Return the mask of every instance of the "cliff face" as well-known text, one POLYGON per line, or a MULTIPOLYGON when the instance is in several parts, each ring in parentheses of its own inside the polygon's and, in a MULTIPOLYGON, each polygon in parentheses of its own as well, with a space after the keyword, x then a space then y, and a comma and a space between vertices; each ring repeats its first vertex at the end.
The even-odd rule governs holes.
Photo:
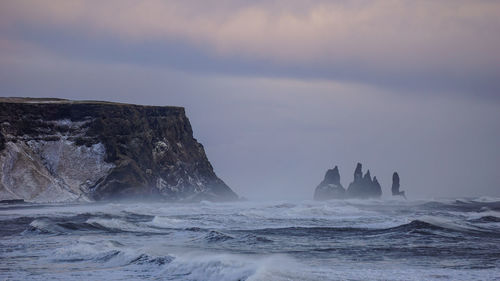
POLYGON ((152 198, 172 200, 234 200, 238 197, 225 183, 216 176, 201 144, 194 139, 191 126, 183 108, 177 107, 142 106, 136 105, 88 101, 82 102, 52 99, 34 99, 0 98, 0 200, 11 199, 21 199, 37 201, 101 200, 125 198, 152 198))

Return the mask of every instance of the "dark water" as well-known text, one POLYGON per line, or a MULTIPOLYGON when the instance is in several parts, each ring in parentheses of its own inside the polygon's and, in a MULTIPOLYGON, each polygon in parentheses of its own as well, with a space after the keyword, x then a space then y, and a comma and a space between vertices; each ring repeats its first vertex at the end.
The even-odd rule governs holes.
POLYGON ((493 198, 421 201, 378 200, 374 201, 284 202, 247 202, 220 204, 206 203, 181 205, 160 203, 61 205, 0 205, 0 280, 292 280, 500 280, 500 200, 493 198))

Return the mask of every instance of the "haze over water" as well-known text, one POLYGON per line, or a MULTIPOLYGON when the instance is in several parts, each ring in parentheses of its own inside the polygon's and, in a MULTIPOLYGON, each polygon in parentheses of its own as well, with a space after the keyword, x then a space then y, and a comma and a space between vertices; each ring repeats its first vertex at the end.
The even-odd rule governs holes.
POLYGON ((147 105, 184 107, 195 137, 202 145, 218 177, 248 202, 185 204, 148 202, 64 204, 44 203, 0 204, 0 280, 391 280, 500 280, 500 29, 500 1, 480 0, 403 1, 321 0, 218 1, 126 0, 1 0, 0 5, 0 97, 43 97, 119 102, 147 105), (381 199, 312 201, 314 190, 329 169, 339 166, 341 185, 348 187, 358 162, 376 176, 384 193, 381 199), (390 196, 392 174, 397 171, 408 200, 390 196))
POLYGON ((500 178, 496 175, 500 164, 500 67, 500 3, 496 1, 447 0, 443 1, 295 1, 161 1, 109 0, 105 1, 53 0, 46 2, 23 0, 8 0, 0 2, 0 95, 103 100, 142 104, 184 106, 193 126, 195 136, 204 146, 217 174, 241 196, 258 199, 308 199, 328 168, 339 166, 343 184, 348 184, 356 163, 361 162, 375 174, 384 188, 390 188, 392 172, 399 171, 403 187, 412 198, 500 196, 500 178))

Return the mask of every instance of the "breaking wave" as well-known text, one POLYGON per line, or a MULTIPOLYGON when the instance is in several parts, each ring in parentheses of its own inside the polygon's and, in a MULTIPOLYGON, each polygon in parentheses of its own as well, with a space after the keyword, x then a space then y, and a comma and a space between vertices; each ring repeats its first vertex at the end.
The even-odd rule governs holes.
POLYGON ((0 279, 53 279, 57 280, 80 279, 120 280, 126 275, 128 279, 167 280, 314 280, 345 279, 416 280, 415 276, 425 280, 444 279, 490 280, 498 274, 498 254, 500 250, 500 202, 487 198, 424 201, 382 200, 358 200, 315 202, 260 202, 180 204, 140 203, 129 204, 47 205, 38 206, 27 203, 25 207, 0 207, 0 228, 2 259, 7 265, 0 264, 0 279))

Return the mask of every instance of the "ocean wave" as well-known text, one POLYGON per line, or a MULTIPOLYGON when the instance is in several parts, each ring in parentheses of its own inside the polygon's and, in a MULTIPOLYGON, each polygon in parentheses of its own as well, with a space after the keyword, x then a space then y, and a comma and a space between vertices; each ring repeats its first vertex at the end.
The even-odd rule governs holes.
POLYGON ((72 217, 68 218, 40 218, 32 220, 24 231, 24 234, 32 233, 41 234, 69 234, 87 231, 116 233, 119 232, 155 232, 155 229, 150 229, 146 226, 142 226, 139 224, 131 222, 118 218, 90 218, 82 221, 81 217, 72 217))
POLYGON ((480 218, 472 220, 473 222, 482 223, 500 223, 500 217, 488 215, 486 216, 481 216, 480 218))
POLYGON ((474 199, 464 199, 446 200, 426 202, 419 205, 418 204, 418 208, 425 209, 430 209, 440 211, 470 212, 495 211, 500 211, 500 201, 492 200, 487 200, 484 198, 474 199))
POLYGON ((311 219, 316 220, 322 219, 327 220, 336 217, 350 218, 354 219, 356 218, 376 216, 380 214, 376 211, 363 209, 349 202, 337 201, 327 201, 323 202, 314 202, 297 204, 287 203, 278 203, 252 208, 248 208, 243 211, 238 212, 238 214, 250 220, 259 219, 279 219, 286 220, 291 219, 298 220, 296 219, 309 220, 311 219))
POLYGON ((0 268, 0 279, 45 280, 121 280, 126 279, 137 280, 312 280, 350 279, 404 280, 433 279, 492 280, 498 276, 498 258, 500 235, 500 212, 495 210, 497 201, 474 199, 427 201, 384 200, 361 202, 355 200, 323 202, 306 201, 298 202, 245 202, 218 204, 163 204, 151 203, 80 205, 1 210, 0 225, 4 226, 1 246, 5 265, 0 268), (432 275, 437 269, 440 273, 439 278, 432 275))
MULTIPOLYGON (((125 268, 132 272, 147 272, 151 279, 172 280, 202 280, 206 281, 243 280, 289 280, 293 276, 297 276, 297 272, 291 272, 299 267, 295 260, 285 255, 258 255, 250 256, 224 253, 202 252, 197 251, 169 254, 153 255, 142 248, 130 248, 111 240, 109 241, 78 241, 72 246, 61 248, 52 253, 51 262, 62 264, 86 264, 88 270, 125 268)), ((70 269, 72 266, 63 266, 70 269)))
POLYGON ((237 238, 239 239, 237 240, 241 241, 246 244, 250 245, 262 243, 270 243, 274 241, 266 237, 260 236, 253 234, 247 234, 237 238))
POLYGON ((153 257, 146 254, 142 254, 137 257, 137 258, 130 261, 130 264, 137 264, 141 265, 145 264, 149 264, 164 265, 173 261, 175 257, 169 256, 167 256, 153 257))
POLYGON ((202 235, 195 238, 191 239, 191 241, 201 241, 205 243, 221 243, 228 242, 234 245, 254 245, 262 243, 270 243, 274 241, 264 236, 260 236, 253 233, 249 233, 246 231, 236 231, 230 234, 215 230, 198 230, 195 232, 201 231, 206 233, 202 235))
MULTIPOLYGON (((256 229, 251 231, 256 234, 273 235, 304 236, 330 236, 335 233, 337 235, 368 235, 394 233, 407 234, 426 234, 430 235, 435 234, 434 230, 439 230, 447 232, 462 232, 470 234, 491 234, 500 236, 499 230, 493 231, 486 229, 477 227, 473 225, 467 225, 456 223, 438 218, 427 217, 425 218, 417 219, 405 224, 387 228, 344 227, 289 227, 256 229)), ((497 220, 495 219, 489 218, 489 220, 497 220)))
POLYGON ((148 225, 143 223, 136 223, 128 221, 124 219, 118 218, 105 219, 99 218, 91 218, 85 222, 96 227, 104 229, 111 232, 125 232, 148 233, 162 233, 162 231, 148 227, 148 225))
POLYGON ((177 256, 172 262, 166 265, 158 275, 167 280, 198 280, 213 281, 246 280, 252 281, 263 280, 291 280, 292 276, 298 276, 289 273, 300 266, 292 259, 283 255, 259 256, 246 256, 231 254, 218 254, 198 253, 194 252, 177 256))
POLYGON ((139 249, 135 249, 128 247, 117 241, 111 240, 106 240, 104 241, 77 241, 77 243, 68 247, 60 248, 53 253, 51 258, 54 262, 61 263, 78 263, 85 262, 94 264, 90 267, 102 268, 133 265, 163 265, 173 260, 174 258, 168 255, 162 256, 153 256, 143 252, 139 249))
POLYGON ((173 229, 177 229, 185 227, 187 225, 185 220, 177 219, 164 216, 154 216, 152 220, 146 224, 150 226, 158 228, 173 229))
POLYGON ((108 231, 112 230, 101 225, 83 222, 57 221, 52 220, 48 218, 40 218, 34 220, 30 223, 28 227, 23 233, 25 234, 29 233, 48 234, 66 234, 74 232, 83 231, 108 231))
POLYGON ((209 243, 222 242, 234 239, 234 237, 230 235, 219 231, 212 230, 198 238, 197 238, 193 240, 201 240, 205 241, 209 243))
POLYGON ((51 221, 47 219, 39 218, 41 219, 36 219, 34 220, 30 223, 28 229, 23 233, 35 232, 33 233, 52 234, 59 234, 66 233, 66 232, 64 228, 59 226, 51 221))

